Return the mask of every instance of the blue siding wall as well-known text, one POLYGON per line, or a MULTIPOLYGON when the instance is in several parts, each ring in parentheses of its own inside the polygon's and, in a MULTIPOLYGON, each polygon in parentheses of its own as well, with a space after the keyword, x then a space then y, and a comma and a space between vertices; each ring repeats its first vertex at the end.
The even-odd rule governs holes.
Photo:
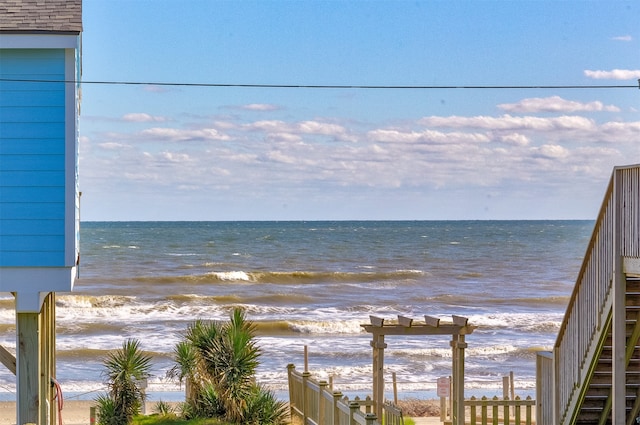
POLYGON ((65 83, 65 53, 63 49, 0 49, 0 76, 5 79, 26 79, 56 81, 61 82, 20 82, 0 81, 0 267, 51 267, 64 266, 65 238, 65 83))

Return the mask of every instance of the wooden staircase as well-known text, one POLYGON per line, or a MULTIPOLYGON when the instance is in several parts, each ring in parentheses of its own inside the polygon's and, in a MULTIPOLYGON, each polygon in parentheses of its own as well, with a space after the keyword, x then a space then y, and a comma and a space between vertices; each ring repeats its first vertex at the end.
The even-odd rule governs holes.
POLYGON ((537 364, 537 425, 640 425, 640 294, 640 165, 615 167, 567 309, 552 353, 539 353, 537 364))
MULTIPOLYGON (((575 424, 594 425, 611 424, 613 368, 611 320, 607 320, 605 333, 605 337, 594 361, 591 375, 585 388, 583 400, 576 412, 575 424)), ((635 424, 640 412, 640 348, 639 344, 640 330, 640 280, 636 277, 626 277, 625 313, 626 319, 625 386, 625 415, 628 424, 635 424)))

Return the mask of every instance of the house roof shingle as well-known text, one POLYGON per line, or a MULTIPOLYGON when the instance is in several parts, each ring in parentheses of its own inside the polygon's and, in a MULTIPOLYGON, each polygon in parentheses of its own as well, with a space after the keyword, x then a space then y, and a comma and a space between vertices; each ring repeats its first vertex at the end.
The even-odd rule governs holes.
POLYGON ((82 32, 82 0, 0 0, 0 32, 18 32, 22 33, 39 32, 47 32, 78 33, 82 32))

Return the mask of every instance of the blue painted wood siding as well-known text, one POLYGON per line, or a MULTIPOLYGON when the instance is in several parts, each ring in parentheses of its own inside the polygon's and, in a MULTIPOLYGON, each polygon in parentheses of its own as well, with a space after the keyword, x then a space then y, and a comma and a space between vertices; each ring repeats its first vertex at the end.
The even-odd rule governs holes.
POLYGON ((65 139, 65 49, 0 49, 0 76, 4 79, 25 79, 55 81, 60 82, 22 82, 0 81, 0 267, 65 267, 65 139))

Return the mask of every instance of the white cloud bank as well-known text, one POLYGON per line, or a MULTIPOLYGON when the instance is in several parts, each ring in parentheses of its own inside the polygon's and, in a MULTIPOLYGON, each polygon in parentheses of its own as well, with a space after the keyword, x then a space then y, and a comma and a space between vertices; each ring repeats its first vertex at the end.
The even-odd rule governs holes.
POLYGON ((82 178, 98 192, 117 193, 123 186, 152 197, 170 194, 177 196, 187 189, 194 199, 286 199, 304 204, 308 200, 319 202, 330 194, 346 200, 366 191, 404 193, 408 199, 414 194, 457 192, 471 194, 487 190, 495 193, 534 192, 543 198, 549 193, 560 198, 578 187, 600 184, 610 173, 612 166, 634 162, 640 140, 640 121, 624 121, 618 107, 597 101, 580 102, 556 96, 524 99, 496 106, 506 114, 431 116, 383 124, 358 122, 330 117, 289 120, 275 119, 265 109, 266 119, 251 120, 252 112, 230 116, 216 116, 204 121, 182 122, 177 118, 161 128, 150 113, 127 114, 130 120, 146 124, 146 128, 122 126, 119 131, 83 137, 81 145, 82 178), (599 112, 617 112, 612 118, 599 112))

